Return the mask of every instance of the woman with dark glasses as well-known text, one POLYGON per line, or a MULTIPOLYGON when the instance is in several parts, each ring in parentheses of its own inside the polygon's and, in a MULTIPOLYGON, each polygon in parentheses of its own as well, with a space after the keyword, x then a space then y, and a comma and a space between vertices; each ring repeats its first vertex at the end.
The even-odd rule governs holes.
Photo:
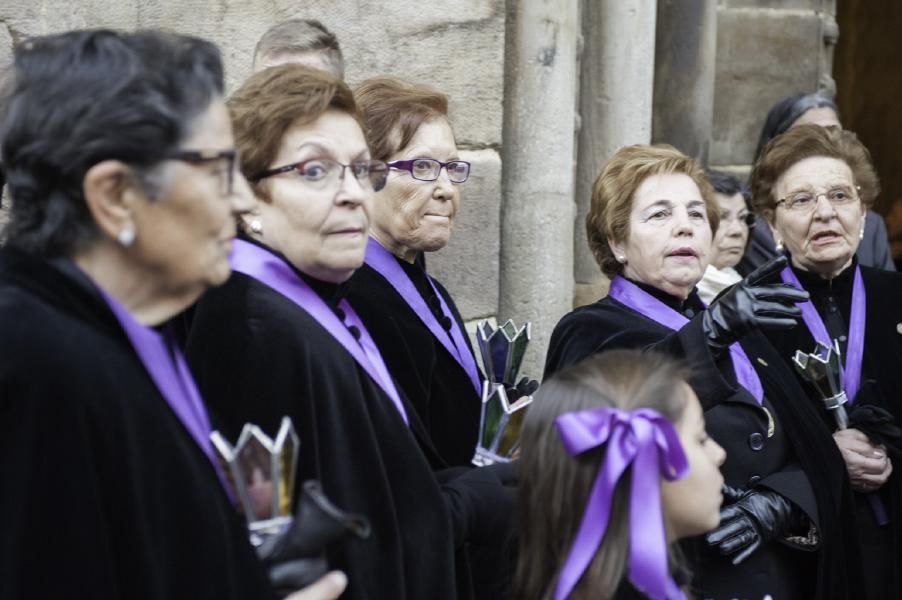
POLYGON ((302 442, 296 481, 317 478, 338 506, 368 516, 373 530, 367 542, 356 540, 327 551, 330 564, 348 574, 347 598, 458 598, 454 551, 469 537, 471 528, 491 534, 493 525, 482 518, 506 507, 491 494, 507 496, 497 473, 485 470, 476 485, 465 476, 441 487, 416 439, 424 435, 416 413, 397 384, 358 311, 359 305, 345 297, 345 283, 364 261, 375 193, 384 186, 389 168, 371 157, 353 95, 346 85, 329 74, 296 65, 283 65, 255 74, 228 100, 243 168, 254 192, 256 209, 240 218, 244 236, 236 242, 231 259, 235 273, 227 285, 205 296, 196 307, 186 349, 200 386, 228 436, 235 440, 245 422, 256 423, 273 436, 283 415, 291 416, 302 442))

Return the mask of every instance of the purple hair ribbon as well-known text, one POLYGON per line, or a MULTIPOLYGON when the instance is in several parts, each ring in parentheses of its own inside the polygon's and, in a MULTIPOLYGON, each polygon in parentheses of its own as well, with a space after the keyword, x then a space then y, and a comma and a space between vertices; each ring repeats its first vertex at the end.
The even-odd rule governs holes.
POLYGON ((660 497, 660 476, 672 482, 688 474, 689 466, 678 436, 671 422, 653 409, 641 408, 629 412, 606 407, 561 414, 554 420, 568 454, 575 455, 607 445, 605 456, 593 485, 576 535, 556 585, 554 600, 564 600, 572 591, 596 554, 607 529, 615 487, 621 476, 632 464, 629 513, 629 543, 628 576, 633 585, 654 600, 683 599, 684 595, 669 574, 666 541, 660 497))

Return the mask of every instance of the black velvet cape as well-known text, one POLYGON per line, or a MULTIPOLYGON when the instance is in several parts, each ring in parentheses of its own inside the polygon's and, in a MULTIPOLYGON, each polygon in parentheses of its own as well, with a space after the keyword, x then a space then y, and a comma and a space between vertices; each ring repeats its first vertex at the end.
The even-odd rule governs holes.
MULTIPOLYGON (((448 466, 470 466, 476 444, 480 417, 481 401, 466 372, 385 278, 369 266, 364 264, 349 280, 347 297, 363 320, 380 350, 390 371, 417 412, 437 452, 448 466)), ((436 281, 436 287, 453 313, 444 316, 423 269, 396 258, 428 305, 436 311, 440 322, 446 316, 463 329, 462 320, 448 292, 436 281)), ((463 350, 473 354, 466 335, 467 347, 463 350)))
MULTIPOLYGON (((245 422, 254 422, 273 436, 283 415, 291 416, 301 441, 298 480, 319 479, 327 495, 342 509, 367 515, 373 528, 369 540, 353 540, 327 552, 330 566, 346 572, 350 581, 343 598, 438 599, 456 599, 453 523, 428 459, 391 400, 326 329, 292 301, 256 279, 236 272, 223 287, 208 291, 195 308, 188 338, 187 357, 213 416, 228 438, 234 440, 245 422)), ((313 287, 330 302, 328 284, 313 287)), ((415 428, 416 415, 408 403, 407 412, 415 428)))
POLYGON ((820 598, 855 598, 862 578, 857 563, 852 501, 842 460, 830 434, 812 410, 794 376, 759 332, 748 335, 741 343, 761 379, 765 394, 764 406, 775 422, 773 436, 768 436, 769 418, 749 393, 737 384, 729 356, 716 360, 707 347, 701 325, 703 305, 695 293, 684 303, 652 287, 636 284, 666 304, 692 318, 683 328, 675 332, 609 297, 576 309, 561 319, 552 335, 546 363, 546 377, 591 355, 608 349, 636 348, 656 350, 688 362, 694 371, 689 381, 704 408, 707 431, 728 453, 721 470, 727 484, 744 489, 769 488, 783 495, 805 511, 821 532, 821 543, 817 552, 801 551, 772 540, 736 567, 707 546, 701 536, 683 544, 695 577, 693 587, 705 598, 760 598, 769 593, 775 598, 813 597, 820 598))
POLYGON ((65 273, 54 265, 9 248, 0 250, 0 597, 5 600, 74 597, 104 599, 170 600, 174 598, 239 599, 270 598, 269 585, 248 541, 246 528, 229 501, 211 463, 156 388, 112 312, 92 284, 81 273, 65 273))
MULTIPOLYGON (((866 294, 866 320, 861 385, 857 396, 847 408, 851 413, 857 406, 876 405, 889 411, 895 418, 897 424, 902 424, 902 274, 863 266, 861 272, 866 294)), ((878 526, 864 495, 855 493, 860 542, 871 549, 863 551, 864 568, 868 583, 868 599, 902 597, 902 472, 902 454, 889 448, 894 471, 879 493, 889 513, 890 524, 882 528, 878 526)), ((794 273, 808 292, 832 337, 848 335, 855 262, 832 280, 824 280, 815 274, 795 269, 794 273)), ((768 336, 781 357, 789 363, 797 348, 810 353, 816 344, 808 328, 803 325, 786 332, 769 332, 768 336)), ((835 420, 825 409, 816 391, 808 383, 803 383, 811 404, 828 429, 835 430, 835 420)), ((845 340, 840 341, 844 351, 845 340)))

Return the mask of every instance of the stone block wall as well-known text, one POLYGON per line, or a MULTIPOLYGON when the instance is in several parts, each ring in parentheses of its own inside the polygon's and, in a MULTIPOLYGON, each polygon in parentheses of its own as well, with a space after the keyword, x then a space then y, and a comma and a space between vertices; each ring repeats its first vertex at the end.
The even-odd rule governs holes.
POLYGON ((0 67, 10 62, 13 43, 31 36, 77 28, 106 27, 129 30, 137 28, 162 28, 203 37, 220 45, 226 65, 227 89, 232 90, 250 73, 254 47, 261 34, 274 23, 291 18, 317 18, 338 36, 347 62, 346 76, 351 86, 372 75, 391 74, 435 86, 450 97, 451 119, 463 157, 473 163, 473 176, 462 188, 461 209, 449 247, 426 258, 430 269, 452 291, 466 320, 495 315, 499 300, 499 273, 501 181, 500 149, 503 109, 505 0, 457 0, 452 4, 401 0, 390 3, 373 0, 279 0, 235 2, 224 0, 78 0, 5 0, 0 3, 0 67))
POLYGON ((762 124, 769 108, 782 97, 795 93, 833 87, 831 72, 835 25, 835 0, 720 0, 718 6, 716 65, 712 139, 710 162, 714 165, 742 166, 751 164, 762 124))

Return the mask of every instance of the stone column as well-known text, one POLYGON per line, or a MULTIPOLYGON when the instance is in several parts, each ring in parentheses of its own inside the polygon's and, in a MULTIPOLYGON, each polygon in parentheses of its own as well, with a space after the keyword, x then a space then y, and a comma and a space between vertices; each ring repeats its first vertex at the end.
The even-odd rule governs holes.
POLYGON ((714 94, 717 17, 716 0, 658 0, 657 7, 658 22, 655 55, 653 142, 670 144, 707 164, 712 133, 714 94))
POLYGON ((578 137, 578 155, 576 185, 577 216, 574 239, 576 291, 573 305, 585 304, 596 300, 606 292, 608 283, 588 248, 585 226, 593 182, 606 162, 621 146, 651 141, 656 5, 656 0, 586 0, 583 4, 583 49, 581 60, 580 103, 581 126, 578 137))
POLYGON ((501 228, 501 262, 499 322, 512 317, 516 322, 533 321, 533 340, 523 368, 524 373, 537 378, 541 376, 548 339, 557 320, 571 309, 573 293, 573 225, 574 133, 577 74, 578 2, 548 0, 508 0, 507 6, 503 145, 502 150, 503 190, 501 228))

